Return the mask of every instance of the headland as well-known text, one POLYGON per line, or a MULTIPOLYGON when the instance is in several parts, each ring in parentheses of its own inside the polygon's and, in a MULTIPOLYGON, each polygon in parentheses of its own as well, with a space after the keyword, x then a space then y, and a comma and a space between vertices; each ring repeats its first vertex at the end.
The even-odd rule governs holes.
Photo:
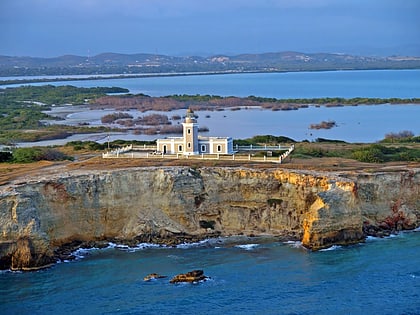
POLYGON ((80 247, 99 246, 112 242, 132 245, 147 242, 169 245, 195 241, 206 238, 240 235, 277 237, 283 240, 300 240, 307 249, 316 250, 339 244, 343 245, 362 242, 367 235, 383 236, 419 226, 420 164, 389 164, 368 168, 372 164, 358 165, 357 169, 350 165, 332 168, 332 160, 310 166, 297 161, 279 166, 266 163, 240 163, 236 161, 221 161, 216 164, 209 161, 121 160, 94 158, 77 162, 45 163, 4 180, 0 190, 0 227, 2 232, 0 240, 0 269, 27 270, 48 266, 56 261, 71 258, 71 251, 80 247))

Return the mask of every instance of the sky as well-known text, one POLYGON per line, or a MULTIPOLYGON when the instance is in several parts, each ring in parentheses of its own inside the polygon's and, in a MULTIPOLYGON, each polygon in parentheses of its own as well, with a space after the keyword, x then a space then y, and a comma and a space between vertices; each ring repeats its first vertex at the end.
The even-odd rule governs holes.
POLYGON ((17 56, 52 57, 70 54, 85 56, 91 56, 106 52, 125 53, 152 53, 181 56, 196 55, 209 56, 219 54, 234 55, 244 53, 257 53, 286 51, 344 53, 359 55, 411 55, 420 56, 420 0, 0 0, 0 55, 17 56))

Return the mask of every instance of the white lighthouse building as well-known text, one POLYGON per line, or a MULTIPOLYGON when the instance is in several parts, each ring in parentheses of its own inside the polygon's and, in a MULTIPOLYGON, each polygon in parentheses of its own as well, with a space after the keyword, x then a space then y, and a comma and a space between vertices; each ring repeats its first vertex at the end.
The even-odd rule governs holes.
POLYGON ((157 150, 165 154, 176 154, 180 153, 186 155, 211 154, 233 154, 233 141, 231 137, 203 137, 198 135, 198 123, 193 111, 188 108, 184 122, 182 123, 183 127, 183 137, 170 137, 157 140, 157 150))

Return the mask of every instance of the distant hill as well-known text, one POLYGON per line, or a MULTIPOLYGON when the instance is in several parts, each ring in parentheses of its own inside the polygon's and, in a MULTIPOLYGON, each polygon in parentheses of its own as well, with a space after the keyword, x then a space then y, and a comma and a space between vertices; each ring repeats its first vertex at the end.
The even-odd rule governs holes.
POLYGON ((233 56, 217 55, 208 57, 192 56, 180 57, 145 53, 131 54, 104 53, 92 57, 69 55, 51 58, 0 56, 0 76, 56 75, 73 75, 82 74, 86 75, 105 74, 171 73, 194 72, 248 72, 252 71, 259 72, 299 71, 334 70, 377 69, 407 69, 420 68, 420 57, 402 56, 379 57, 367 56, 357 56, 345 54, 319 53, 313 53, 309 54, 298 52, 287 51, 287 52, 252 54, 242 54, 233 56))

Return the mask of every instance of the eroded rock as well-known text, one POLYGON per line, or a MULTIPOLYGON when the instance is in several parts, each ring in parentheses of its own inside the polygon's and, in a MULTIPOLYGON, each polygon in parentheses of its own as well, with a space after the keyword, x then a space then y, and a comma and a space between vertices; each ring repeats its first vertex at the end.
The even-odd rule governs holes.
POLYGON ((202 270, 194 270, 183 274, 179 274, 174 277, 170 280, 170 283, 180 283, 182 282, 193 283, 206 280, 208 277, 204 275, 204 271, 202 270))
POLYGON ((308 171, 219 167, 205 167, 193 169, 186 167, 140 167, 115 170, 74 170, 45 178, 39 177, 25 183, 11 184, 0 187, 0 268, 28 269, 47 265, 56 260, 71 256, 71 250, 81 244, 110 241, 135 246, 139 243, 156 243, 170 246, 186 242, 195 242, 208 237, 238 235, 280 235, 300 238, 305 246, 316 250, 336 244, 348 244, 360 241, 364 236, 374 232, 386 233, 420 226, 420 169, 375 173, 320 173, 308 171))

